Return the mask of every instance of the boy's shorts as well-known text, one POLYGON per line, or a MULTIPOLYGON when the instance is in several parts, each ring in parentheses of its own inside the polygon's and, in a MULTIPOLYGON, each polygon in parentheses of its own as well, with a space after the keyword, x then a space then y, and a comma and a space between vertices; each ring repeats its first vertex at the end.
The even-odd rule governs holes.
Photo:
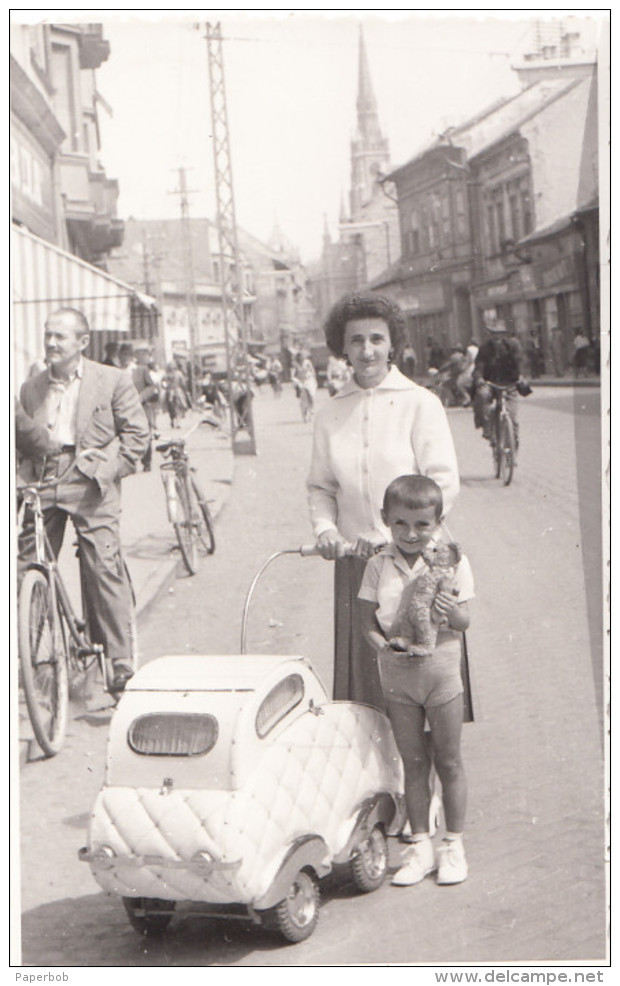
POLYGON ((424 658, 385 654, 379 656, 379 668, 381 681, 386 703, 392 702, 425 708, 446 704, 464 691, 460 670, 460 653, 439 654, 437 650, 433 656, 424 658))

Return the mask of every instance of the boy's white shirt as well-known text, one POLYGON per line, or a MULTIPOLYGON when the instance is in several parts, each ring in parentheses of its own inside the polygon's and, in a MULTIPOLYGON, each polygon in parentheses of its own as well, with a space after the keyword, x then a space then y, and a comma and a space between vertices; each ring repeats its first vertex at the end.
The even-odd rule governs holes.
MULTIPOLYGON (((375 617, 384 633, 389 633, 399 608, 405 586, 422 574, 428 567, 421 554, 411 568, 395 544, 389 543, 379 553, 369 560, 366 566, 358 595, 359 599, 379 604, 375 617)), ((474 584, 473 575, 469 561, 463 554, 456 568, 455 578, 458 591, 456 602, 460 603, 474 598, 474 584)), ((443 540, 440 534, 436 534, 428 541, 425 551, 443 540)))

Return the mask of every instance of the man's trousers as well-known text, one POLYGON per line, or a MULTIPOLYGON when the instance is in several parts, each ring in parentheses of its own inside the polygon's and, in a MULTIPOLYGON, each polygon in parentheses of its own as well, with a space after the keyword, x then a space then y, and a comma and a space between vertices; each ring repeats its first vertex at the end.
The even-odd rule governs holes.
MULTIPOLYGON (((132 607, 131 590, 122 559, 120 541, 120 481, 114 484, 103 496, 96 482, 85 477, 75 469, 59 486, 44 492, 41 499, 46 532, 55 556, 59 554, 63 541, 67 518, 71 518, 78 537, 78 550, 84 613, 92 642, 102 644, 109 659, 131 664, 131 623, 132 607)), ((30 508, 26 507, 23 528, 18 541, 19 574, 35 555, 34 519, 30 508)), ((45 479, 61 474, 74 459, 74 452, 64 452, 47 463, 45 479)))

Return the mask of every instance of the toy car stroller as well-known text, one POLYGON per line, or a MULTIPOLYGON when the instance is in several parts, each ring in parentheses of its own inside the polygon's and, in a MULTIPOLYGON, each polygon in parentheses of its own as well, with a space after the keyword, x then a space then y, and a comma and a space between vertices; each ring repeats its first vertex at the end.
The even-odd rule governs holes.
POLYGON ((273 557, 261 568, 250 589, 244 610, 241 654, 232 656, 166 656, 144 665, 129 682, 111 722, 104 784, 94 804, 87 845, 79 854, 104 890, 122 897, 131 925, 142 934, 161 933, 170 921, 177 901, 191 902, 202 914, 248 918, 275 929, 290 943, 310 937, 319 918, 319 881, 337 864, 348 864, 353 883, 363 893, 380 887, 388 868, 387 836, 400 832, 404 821, 402 764, 385 714, 355 702, 332 701, 306 658, 245 654, 245 624, 250 597, 256 582, 273 557))

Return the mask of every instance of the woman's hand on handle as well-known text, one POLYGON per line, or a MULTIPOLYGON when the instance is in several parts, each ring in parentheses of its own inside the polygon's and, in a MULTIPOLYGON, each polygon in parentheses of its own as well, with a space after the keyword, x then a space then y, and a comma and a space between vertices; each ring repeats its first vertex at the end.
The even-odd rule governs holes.
POLYGON ((325 560, 333 560, 344 557, 350 547, 349 543, 333 528, 322 533, 316 540, 316 550, 325 560))
POLYGON ((379 531, 374 531, 367 535, 359 537, 355 543, 355 549, 354 553, 356 557, 367 559, 373 557, 387 542, 385 537, 379 531))

